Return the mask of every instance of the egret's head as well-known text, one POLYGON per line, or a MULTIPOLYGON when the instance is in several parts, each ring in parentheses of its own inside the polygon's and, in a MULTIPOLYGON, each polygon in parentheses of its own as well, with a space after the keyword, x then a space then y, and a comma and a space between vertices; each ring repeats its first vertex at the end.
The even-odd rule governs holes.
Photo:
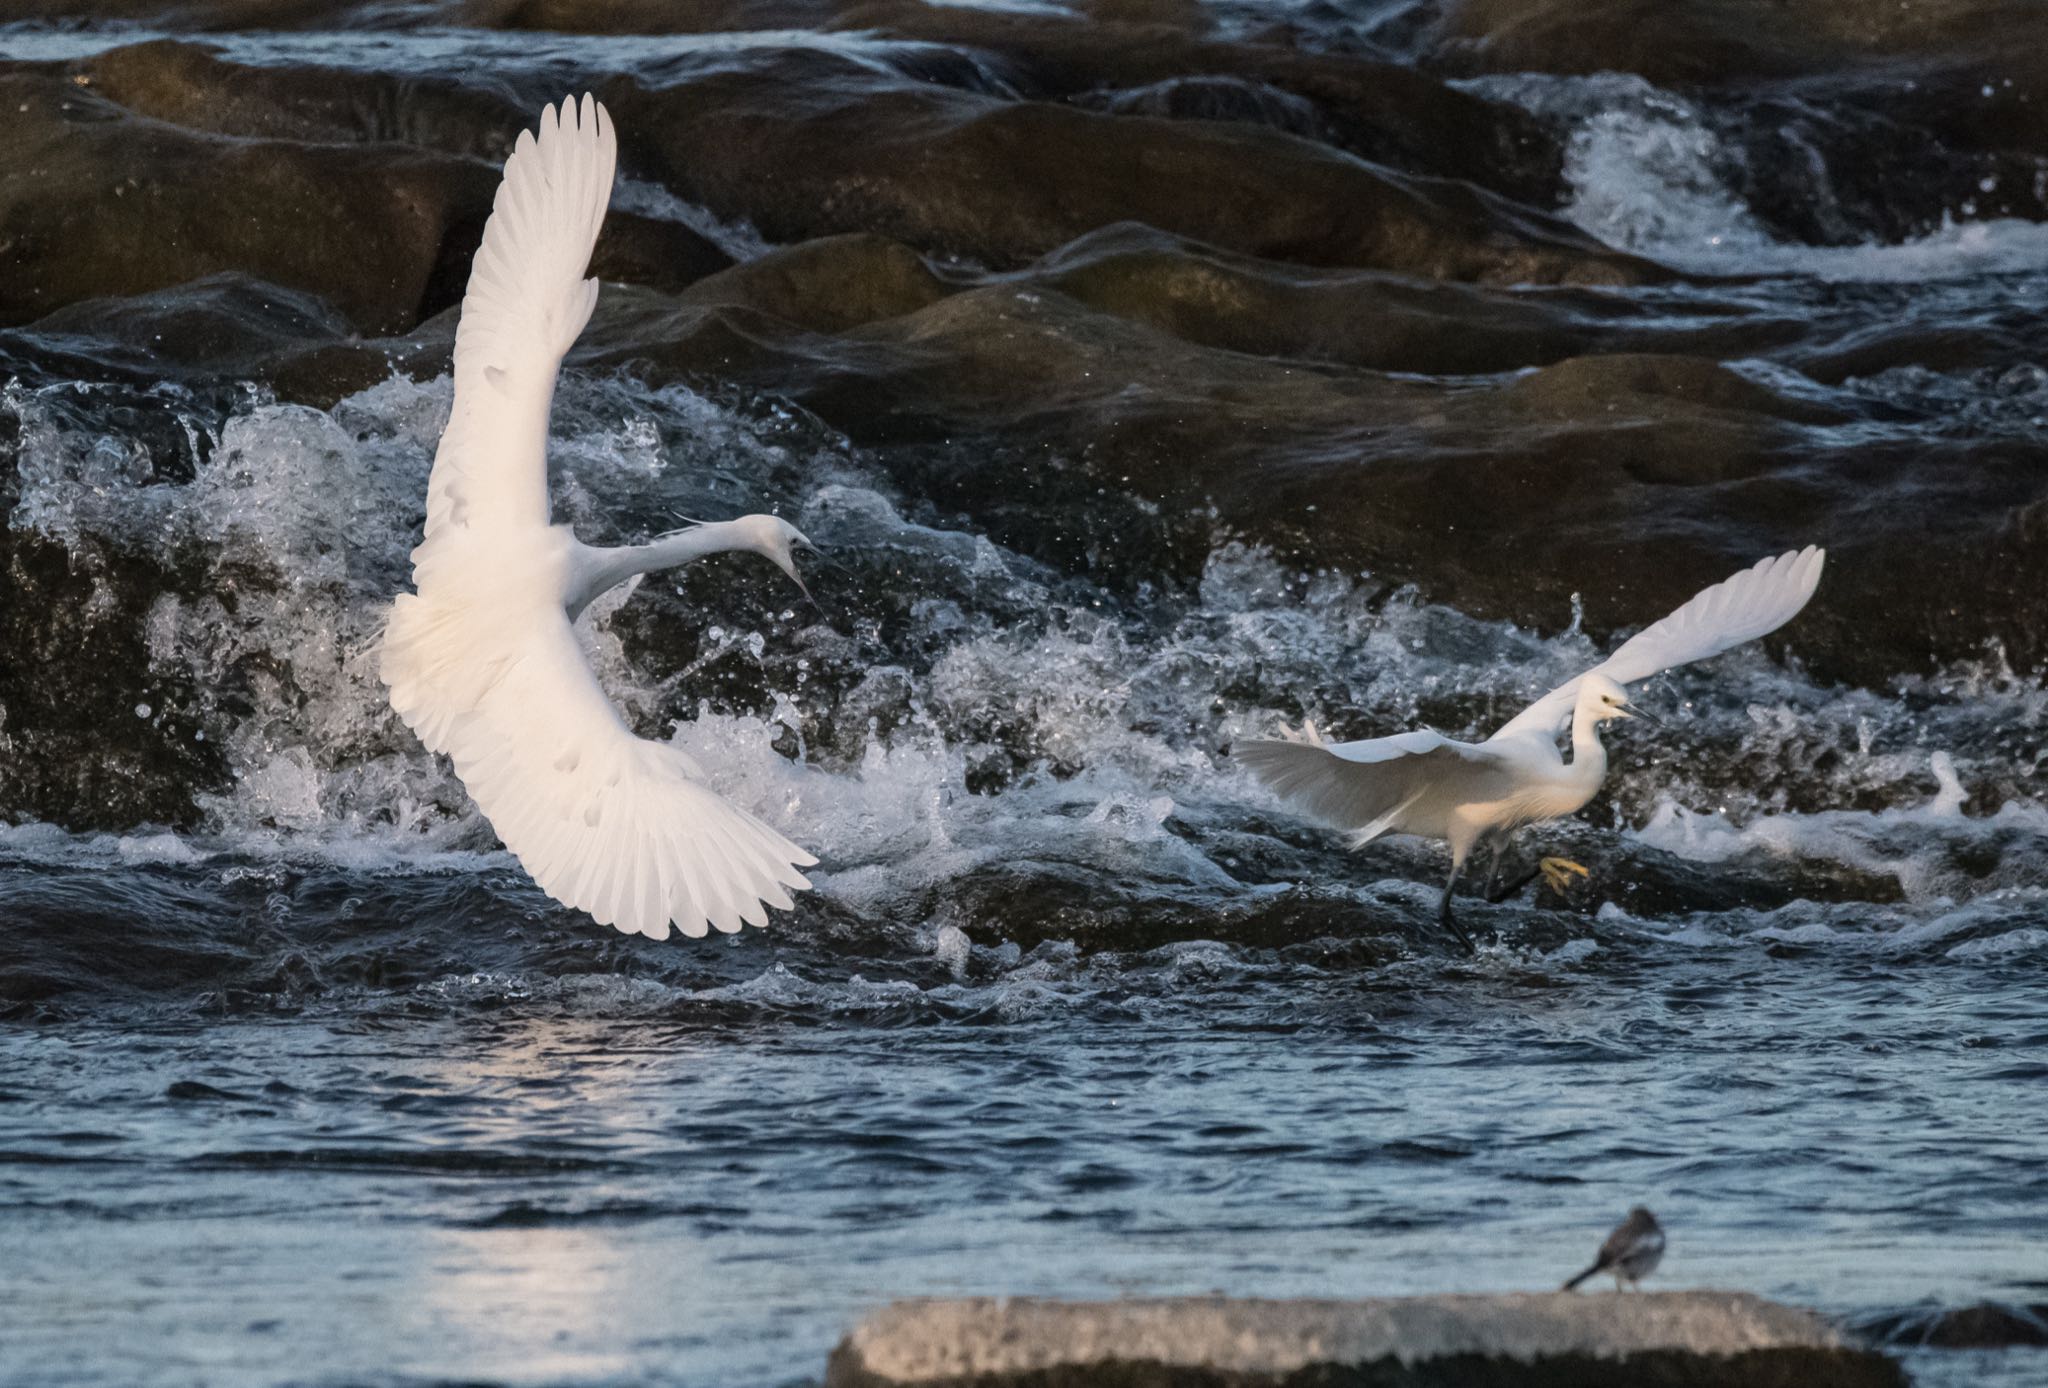
POLYGON ((794 581, 807 599, 812 597, 797 567, 795 553, 799 548, 814 551, 818 548, 793 525, 779 517, 756 513, 729 523, 744 535, 748 544, 773 562, 794 581))
POLYGON ((1625 687, 1608 676, 1592 673, 1584 677, 1578 700, 1578 707, 1589 714, 1595 722, 1599 722, 1643 716, 1641 711, 1632 704, 1625 687))

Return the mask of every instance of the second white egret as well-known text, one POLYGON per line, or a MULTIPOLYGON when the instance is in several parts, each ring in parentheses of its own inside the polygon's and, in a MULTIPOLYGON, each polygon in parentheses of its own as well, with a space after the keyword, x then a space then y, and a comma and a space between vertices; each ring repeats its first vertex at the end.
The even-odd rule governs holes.
MULTIPOLYGON (((1632 637, 1604 662, 1539 698, 1482 743, 1460 742, 1426 730, 1340 744, 1325 744, 1310 725, 1297 739, 1240 743, 1234 753, 1269 789, 1308 813, 1351 832, 1358 848, 1389 832, 1445 840, 1451 850, 1451 869, 1440 899, 1439 919, 1470 952, 1472 943, 1451 912, 1452 891, 1474 846, 1491 838, 1496 869, 1507 837, 1522 826, 1575 813, 1595 796, 1604 780, 1609 762, 1597 728, 1604 721, 1646 716, 1630 702, 1625 685, 1712 656, 1775 631, 1805 607, 1819 583, 1825 551, 1811 547, 1765 560, 1703 591, 1666 617, 1632 637), (1572 759, 1563 758, 1556 739, 1570 728, 1572 759)), ((1586 869, 1561 858, 1545 858, 1540 867, 1555 888, 1586 869)))

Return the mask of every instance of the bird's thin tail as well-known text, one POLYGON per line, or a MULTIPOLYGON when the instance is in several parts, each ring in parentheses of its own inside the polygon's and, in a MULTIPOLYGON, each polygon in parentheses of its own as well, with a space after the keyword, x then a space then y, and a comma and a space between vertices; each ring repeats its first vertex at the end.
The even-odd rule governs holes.
POLYGON ((1586 1269, 1564 1283, 1561 1291, 1573 1291, 1582 1283, 1602 1270, 1604 1265, 1597 1261, 1586 1269))

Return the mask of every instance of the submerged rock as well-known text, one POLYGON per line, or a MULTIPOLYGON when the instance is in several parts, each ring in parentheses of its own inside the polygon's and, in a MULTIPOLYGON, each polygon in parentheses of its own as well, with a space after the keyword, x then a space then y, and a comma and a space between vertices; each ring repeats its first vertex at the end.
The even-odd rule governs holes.
POLYGON ((1959 1349, 2017 1346, 2048 1346, 2048 1304, 2023 1305, 1988 1302, 1960 1308, 1917 1309, 1884 1315, 1864 1322, 1858 1328, 1875 1341, 1890 1346, 1959 1349))
POLYGON ((1567 1294, 1442 1296, 1360 1301, 1273 1301, 1197 1298, 1086 1303, 997 1299, 900 1303, 873 1315, 840 1343, 827 1366, 826 1388, 1046 1386, 1069 1388, 1251 1388, 1255 1385, 1352 1385, 1356 1388, 1487 1385, 1491 1388, 1650 1388, 1800 1384, 1804 1388, 1904 1388, 1899 1366, 1880 1354, 1857 1348, 1812 1313, 1738 1293, 1686 1292, 1599 1297, 1567 1294))

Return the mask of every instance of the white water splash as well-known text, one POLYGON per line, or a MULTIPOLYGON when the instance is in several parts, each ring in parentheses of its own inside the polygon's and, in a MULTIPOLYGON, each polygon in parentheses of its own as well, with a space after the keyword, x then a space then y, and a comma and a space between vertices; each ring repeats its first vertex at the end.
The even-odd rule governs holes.
MULTIPOLYGON (((1244 828, 1247 812, 1287 817, 1228 757, 1232 742, 1311 716, 1337 736, 1369 735, 1433 720, 1455 735, 1482 735, 1521 704, 1599 658, 1574 625, 1553 639, 1463 615, 1345 574, 1302 570, 1235 544, 1212 555, 1192 606, 1134 613, 974 534, 912 519, 843 446, 797 457, 781 433, 685 391, 571 374, 558 411, 556 506, 594 537, 653 487, 691 486, 709 505, 740 509, 778 474, 805 477, 794 512, 826 547, 918 587, 900 663, 873 662, 850 688, 812 688, 805 663, 837 657, 849 638, 826 623, 707 633, 714 653, 796 673, 756 711, 715 712, 700 702, 672 734, 722 790, 820 854, 819 890, 859 916, 918 924, 906 912, 943 911, 950 883, 1004 867, 1214 900, 1268 889, 1247 865, 1278 847, 1244 828)), ((392 380, 322 411, 253 399, 226 421, 190 485, 149 484, 123 462, 123 440, 84 433, 28 392, 9 397, 22 422, 24 488, 9 523, 37 527, 89 564, 104 546, 202 555, 211 591, 162 598, 149 615, 148 648, 166 683, 207 692, 242 684, 247 699, 193 710, 234 771, 233 789, 203 798, 199 833, 72 837, 33 827, 0 832, 0 850, 17 859, 184 864, 252 855, 330 861, 358 870, 503 870, 509 863, 451 775, 396 722, 374 673, 383 609, 403 579, 448 383, 392 380)), ((2048 729, 2048 695, 1996 662, 1878 691, 1819 687, 1752 647, 1650 684, 1643 697, 1673 717, 1667 735, 1618 734, 1609 791, 1590 813, 1595 823, 1639 824, 1643 844, 1694 862, 1817 861, 1890 878, 1917 911, 1981 893, 2037 887, 2048 820, 2001 741, 2017 728, 2048 729)), ((632 715, 650 719, 696 677, 622 641, 610 623, 632 596, 621 589, 585 619, 585 648, 604 686, 632 715)), ((1356 863, 1357 894, 1426 911, 1435 890, 1388 873, 1435 871, 1429 851, 1394 845, 1356 863)))
POLYGON ((683 200, 661 184, 621 175, 614 191, 611 206, 618 210, 678 223, 697 233, 736 261, 744 262, 759 258, 773 247, 747 220, 724 220, 702 206, 683 200))
POLYGON ((1581 77, 1526 73, 1477 78, 1452 84, 1567 124, 1563 173, 1571 192, 1563 215, 1601 242, 1701 273, 1802 275, 1830 281, 1915 283, 2048 268, 2048 225, 2008 218, 1983 221, 1945 219, 1938 229, 1902 243, 1812 247, 1782 242, 1765 229, 1733 187, 1743 156, 1720 139, 1696 104, 1631 74, 1604 72, 1581 77))

